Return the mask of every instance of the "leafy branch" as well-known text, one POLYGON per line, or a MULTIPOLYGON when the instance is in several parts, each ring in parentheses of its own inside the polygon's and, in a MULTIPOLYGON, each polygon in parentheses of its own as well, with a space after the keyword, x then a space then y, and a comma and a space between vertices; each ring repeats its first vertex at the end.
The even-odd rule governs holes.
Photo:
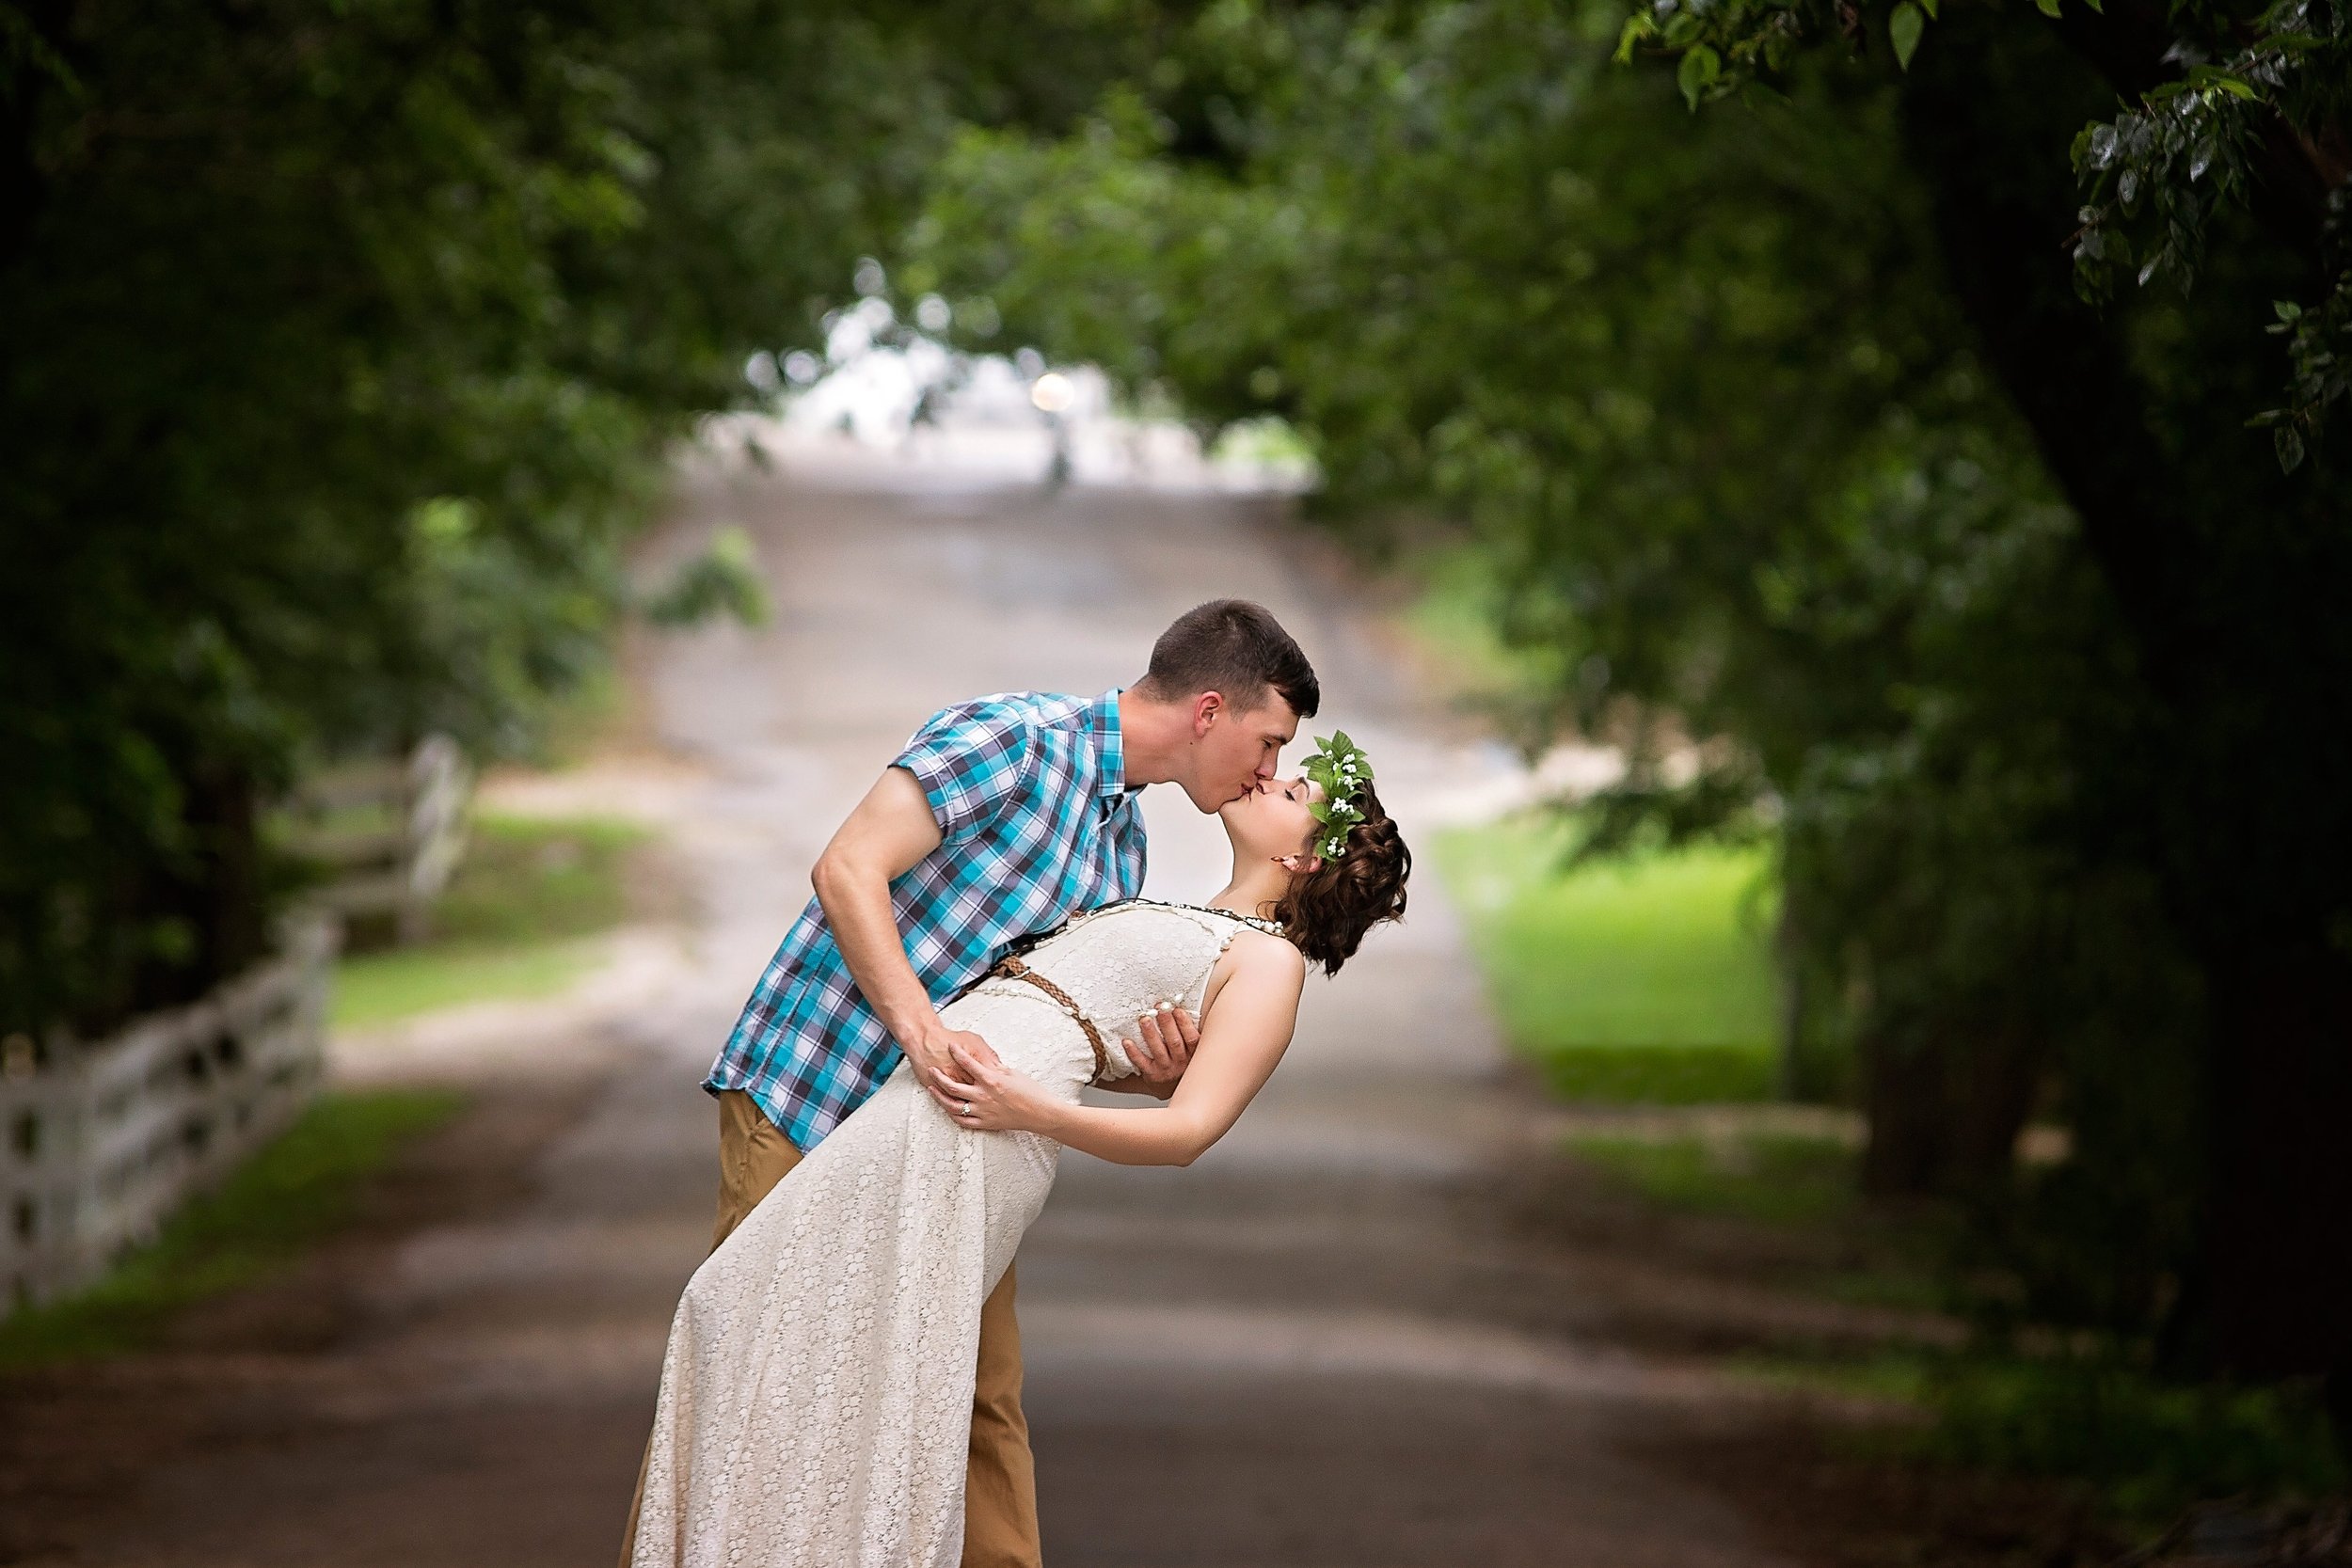
MULTIPOLYGON (((2271 333, 2288 339, 2290 376, 2286 404, 2255 415, 2248 423, 2272 428, 2281 467, 2294 470, 2348 384, 2342 353, 2352 340, 2352 255, 2347 255, 2344 219, 2346 166, 2341 128, 2352 70, 2352 18, 2342 6, 2283 0, 2262 17, 2257 39, 2217 65, 2190 58, 2184 77, 2152 88, 2113 122, 2088 125, 2073 144, 2072 164, 2090 195, 2073 245, 2076 289, 2085 300, 2100 304, 2111 296, 2115 273, 2134 266, 2136 233, 2138 284, 2169 276, 2185 292, 2193 284, 2215 217, 2248 199, 2281 131, 2328 192, 2321 236, 2329 289, 2317 304, 2280 301, 2271 333)), ((2187 45, 2176 45, 2170 58, 2189 55, 2187 45)))
MULTIPOLYGON (((2323 191, 2322 271, 2330 282, 2317 302, 2280 301, 2271 333, 2287 339, 2290 365, 2286 401, 2247 421, 2273 429, 2281 467, 2294 470, 2352 384, 2352 249, 2344 201, 2352 148, 2344 130, 2352 102, 2352 6, 2338 0, 2278 0, 2248 31, 2249 39, 2215 64, 2196 39, 2178 35, 2164 59, 2185 67, 2183 75, 2144 93, 2112 121, 2088 124, 2073 143, 2072 164, 2087 196, 2072 243, 2076 292, 2093 305, 2112 298, 2116 272, 2134 268, 2139 286, 2166 277, 2185 292, 2193 284, 2216 217, 2250 202, 2257 182, 2276 175, 2283 153, 2296 178, 2323 191)), ((1767 89, 1802 46, 1834 30, 1859 48, 1867 38, 1864 9, 1852 0, 1654 0, 1625 21, 1614 57, 1623 64, 1644 50, 1677 57, 1677 82, 1691 109, 1752 87, 1767 89)), ((1883 12, 1883 29, 1899 68, 1907 71, 1939 0, 1898 0, 1883 12)), ((2061 0, 2035 0, 2046 16, 2059 16, 2061 0)), ((2081 0, 2093 12, 2103 12, 2103 0, 2081 0)))

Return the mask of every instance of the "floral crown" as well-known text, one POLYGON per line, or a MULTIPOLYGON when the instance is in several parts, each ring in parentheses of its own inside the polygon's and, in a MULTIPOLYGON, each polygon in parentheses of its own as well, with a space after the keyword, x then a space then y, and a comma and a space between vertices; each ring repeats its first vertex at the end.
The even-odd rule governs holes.
POLYGON ((1325 799, 1310 805, 1310 810, 1326 830, 1315 840, 1314 851, 1322 860, 1336 860, 1343 856, 1349 832, 1366 818, 1358 799, 1363 786, 1373 779, 1373 768, 1366 754, 1340 730, 1327 739, 1318 739, 1318 750, 1304 762, 1304 777, 1323 788, 1325 799))

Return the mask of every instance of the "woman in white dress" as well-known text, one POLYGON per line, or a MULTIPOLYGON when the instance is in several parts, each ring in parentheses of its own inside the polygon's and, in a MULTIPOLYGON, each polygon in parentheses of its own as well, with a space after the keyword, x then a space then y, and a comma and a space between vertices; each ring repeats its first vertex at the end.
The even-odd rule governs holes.
POLYGON ((1369 763, 1339 734, 1295 780, 1267 782, 1220 812, 1235 854, 1232 882, 1205 907, 1132 900, 1081 914, 1005 963, 941 1012, 951 1028, 980 1034, 1000 1057, 993 1067, 958 1053, 962 1083, 927 1093, 903 1065, 778 1184, 691 1279, 671 1329, 633 1557, 635 1568, 952 1568, 959 1559, 980 1307, 1046 1199, 1063 1145, 1124 1164, 1187 1164, 1227 1132, 1273 1070, 1289 1041, 1308 962, 1337 972, 1372 925, 1402 915, 1411 857, 1372 790, 1369 763), (1165 1109, 1103 1109, 1078 1103, 1082 1086, 1133 1070, 1105 1042, 1166 1002, 1198 1014, 1200 1038, 1165 1109))

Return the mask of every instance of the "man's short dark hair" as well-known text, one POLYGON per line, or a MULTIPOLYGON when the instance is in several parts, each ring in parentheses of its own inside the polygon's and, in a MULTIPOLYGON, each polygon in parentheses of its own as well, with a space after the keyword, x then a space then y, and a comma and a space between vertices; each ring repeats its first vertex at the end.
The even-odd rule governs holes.
POLYGON ((1301 719, 1313 717, 1319 705, 1319 683, 1306 656, 1271 613, 1254 602, 1223 598, 1200 605, 1175 620, 1154 644, 1147 673, 1138 685, 1159 699, 1172 701, 1208 690, 1218 691, 1244 712, 1263 705, 1270 689, 1301 719))

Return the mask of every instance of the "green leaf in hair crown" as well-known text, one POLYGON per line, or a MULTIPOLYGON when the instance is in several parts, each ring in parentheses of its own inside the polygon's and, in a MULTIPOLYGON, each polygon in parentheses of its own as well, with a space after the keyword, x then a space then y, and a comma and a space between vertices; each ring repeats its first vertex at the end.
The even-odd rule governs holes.
POLYGON ((1309 809, 1325 829, 1314 843, 1315 855, 1327 861, 1339 859, 1344 854, 1349 832, 1365 818, 1359 800, 1362 786, 1373 779, 1373 769, 1367 755, 1341 730, 1327 739, 1318 738, 1318 749, 1303 765, 1304 777, 1323 789, 1324 800, 1311 803, 1309 809))

